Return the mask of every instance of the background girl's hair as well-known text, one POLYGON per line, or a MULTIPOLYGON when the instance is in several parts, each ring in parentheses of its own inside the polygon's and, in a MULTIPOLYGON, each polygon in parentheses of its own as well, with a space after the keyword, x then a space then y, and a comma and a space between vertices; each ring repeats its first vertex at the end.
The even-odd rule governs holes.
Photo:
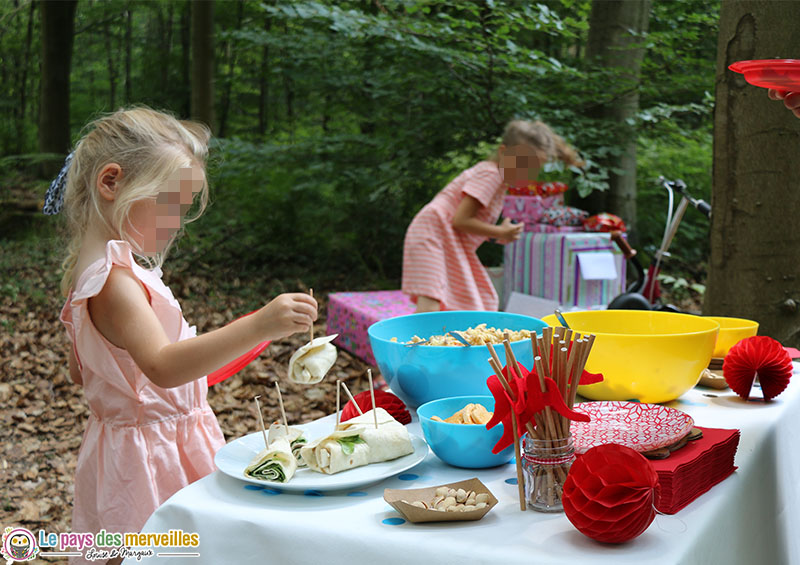
POLYGON ((546 160, 559 160, 570 166, 582 167, 585 163, 579 156, 575 149, 566 143, 562 137, 557 134, 547 125, 540 121, 513 120, 507 124, 502 137, 502 144, 507 147, 515 145, 526 144, 543 151, 546 155, 546 160))
MULTIPOLYGON (((62 266, 64 271, 60 289, 66 297, 74 283, 75 269, 83 237, 92 222, 99 222, 111 237, 128 241, 135 252, 140 251, 130 236, 128 219, 131 207, 135 202, 156 196, 163 188, 168 178, 181 168, 196 166, 205 168, 211 131, 203 124, 178 120, 173 115, 138 106, 120 110, 99 118, 86 126, 84 135, 76 145, 67 176, 63 212, 66 217, 68 233, 68 251, 62 266), (122 170, 115 199, 111 205, 104 208, 95 183, 104 166, 116 162, 122 170)), ((198 198, 199 206, 196 212, 184 221, 192 221, 201 215, 208 203, 208 187, 205 181, 198 198)), ((160 266, 178 235, 177 232, 162 252, 155 256, 145 259, 151 267, 160 266)))

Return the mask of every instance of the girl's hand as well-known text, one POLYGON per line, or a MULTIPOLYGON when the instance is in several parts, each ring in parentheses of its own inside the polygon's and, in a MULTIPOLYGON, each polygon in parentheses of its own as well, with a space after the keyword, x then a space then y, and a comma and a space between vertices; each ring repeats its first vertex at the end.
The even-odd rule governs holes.
POLYGON ((298 332, 306 332, 310 330, 313 322, 317 319, 317 312, 318 304, 312 296, 302 293, 286 293, 280 295, 259 310, 257 314, 260 324, 264 332, 264 339, 280 339, 298 332))
POLYGON ((517 240, 520 238, 523 231, 524 226, 523 222, 515 223, 509 218, 504 218, 499 226, 500 234, 497 241, 502 244, 507 244, 517 240))
POLYGON ((773 89, 768 89, 768 97, 773 100, 783 100, 786 108, 792 111, 796 118, 800 118, 800 92, 790 92, 773 89))

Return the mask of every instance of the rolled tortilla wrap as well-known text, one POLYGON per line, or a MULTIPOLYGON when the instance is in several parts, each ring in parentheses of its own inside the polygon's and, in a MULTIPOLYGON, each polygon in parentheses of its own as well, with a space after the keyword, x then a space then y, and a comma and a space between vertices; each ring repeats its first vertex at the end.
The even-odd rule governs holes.
POLYGON ((279 438, 270 444, 268 448, 259 453, 245 469, 244 474, 249 477, 261 480, 274 482, 285 483, 289 481, 294 475, 298 465, 295 457, 292 453, 290 445, 286 438, 279 438))
POLYGON ((301 456, 310 469, 321 473, 332 474, 360 466, 394 459, 414 452, 407 429, 383 409, 377 408, 378 428, 375 428, 372 411, 342 423, 338 430, 329 435, 310 443, 301 449, 301 456))
POLYGON ((301 384, 314 384, 321 381, 336 361, 337 357, 337 348, 330 342, 339 335, 335 334, 316 338, 300 348, 290 357, 288 375, 291 381, 301 384))
POLYGON ((298 467, 302 468, 306 466, 300 455, 300 450, 307 442, 303 431, 298 428, 289 426, 288 429, 284 424, 277 422, 273 422, 268 431, 268 443, 271 444, 277 439, 284 438, 290 443, 291 450, 298 463, 298 467))

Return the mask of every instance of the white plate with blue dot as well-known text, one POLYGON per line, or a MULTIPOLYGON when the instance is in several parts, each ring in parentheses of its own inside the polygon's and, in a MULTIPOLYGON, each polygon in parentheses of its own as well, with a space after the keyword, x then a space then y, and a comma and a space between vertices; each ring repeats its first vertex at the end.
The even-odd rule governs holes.
MULTIPOLYGON (((264 449, 264 439, 260 431, 235 439, 224 446, 216 453, 214 461, 217 467, 222 473, 246 482, 287 492, 305 493, 307 491, 336 491, 368 486, 401 473, 415 466, 425 459, 429 451, 426 442, 420 437, 409 434, 414 450, 411 454, 389 461, 371 464, 330 475, 316 472, 306 468, 299 469, 288 483, 283 483, 259 480, 244 475, 244 470, 258 453, 264 449)), ((317 421, 308 424, 293 426, 304 431, 306 439, 313 440, 332 431, 332 421, 317 421)))

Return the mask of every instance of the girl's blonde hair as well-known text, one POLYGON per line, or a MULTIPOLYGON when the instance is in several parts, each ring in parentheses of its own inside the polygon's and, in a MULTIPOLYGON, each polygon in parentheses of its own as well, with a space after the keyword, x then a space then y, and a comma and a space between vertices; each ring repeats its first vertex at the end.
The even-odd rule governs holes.
MULTIPOLYGON (((133 250, 138 251, 128 232, 128 219, 131 208, 135 202, 156 196, 163 189, 168 178, 182 168, 196 166, 205 169, 211 132, 204 124, 179 120, 171 115, 144 107, 133 107, 119 110, 94 121, 85 128, 85 133, 75 147, 67 175, 63 212, 66 217, 68 233, 68 252, 62 266, 64 271, 61 283, 61 291, 66 297, 74 282, 76 265, 83 237, 91 222, 102 222, 110 234, 131 244, 133 250), (103 213, 102 198, 96 188, 97 177, 104 167, 115 162, 123 169, 115 199, 103 213)), ((203 213, 208 201, 208 185, 205 181, 199 195, 199 209, 186 222, 195 220, 203 213)), ((160 266, 178 235, 177 232, 163 250, 154 257, 145 259, 151 267, 160 266)))
MULTIPOLYGON (((523 144, 527 144, 545 153, 546 161, 559 160, 570 166, 582 167, 585 163, 579 156, 576 150, 566 143, 562 137, 557 134, 547 125, 540 121, 533 121, 515 120, 508 123, 504 131, 501 143, 507 147, 523 144)), ((499 163, 499 151, 492 160, 499 163)))

